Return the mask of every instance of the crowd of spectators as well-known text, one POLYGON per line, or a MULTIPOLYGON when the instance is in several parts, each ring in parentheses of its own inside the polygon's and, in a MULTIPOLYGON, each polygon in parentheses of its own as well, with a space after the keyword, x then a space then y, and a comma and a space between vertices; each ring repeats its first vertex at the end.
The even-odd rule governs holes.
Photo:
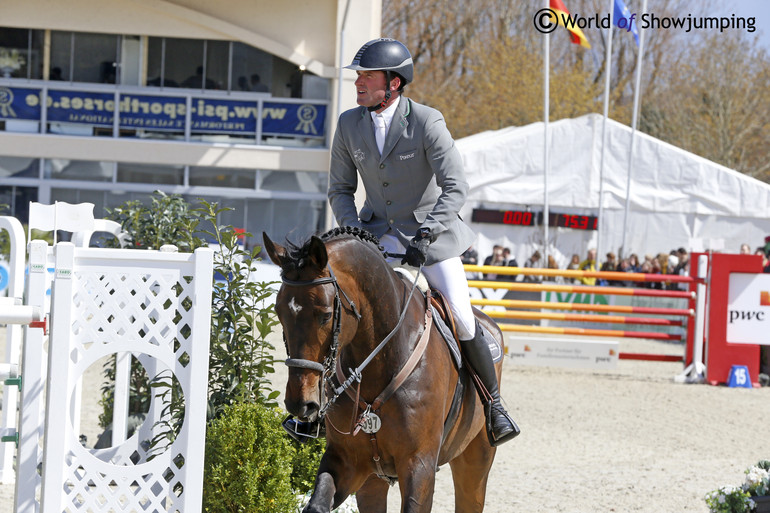
MULTIPOLYGON (((614 252, 608 252, 601 263, 597 264, 596 249, 589 249, 584 259, 574 253, 565 269, 594 271, 598 270, 633 273, 675 275, 689 275, 689 252, 683 247, 665 253, 647 254, 642 259, 635 253, 619 259, 614 252)), ((549 281, 567 284, 623 286, 669 290, 687 290, 687 284, 669 281, 655 281, 641 282, 626 280, 608 280, 591 277, 572 278, 559 276, 560 277, 544 277, 549 281)), ((516 259, 511 257, 511 249, 495 244, 492 254, 484 258, 483 265, 519 267, 516 259)), ((538 268, 559 269, 554 256, 549 254, 545 266, 541 253, 536 249, 524 263, 524 268, 538 268)), ((490 273, 482 275, 484 280, 540 282, 545 278, 539 275, 507 275, 490 273)), ((770 235, 765 240, 765 244, 756 248, 753 253, 761 256, 764 272, 770 273, 770 235)), ((471 248, 462 257, 463 263, 478 264, 478 253, 471 248)), ((740 254, 752 254, 750 244, 742 244, 739 250, 740 254)), ((480 278, 477 274, 469 273, 469 278, 480 278)))

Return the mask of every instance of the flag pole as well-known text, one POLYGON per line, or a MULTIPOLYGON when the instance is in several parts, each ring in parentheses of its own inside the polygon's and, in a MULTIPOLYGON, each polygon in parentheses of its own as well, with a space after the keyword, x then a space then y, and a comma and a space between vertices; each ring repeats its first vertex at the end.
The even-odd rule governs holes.
MULTIPOLYGON (((642 61, 644 46, 644 31, 639 27, 639 40, 635 82, 635 86, 633 107, 631 140, 628 155, 628 169, 626 189, 626 196, 621 247, 619 251, 619 259, 626 253, 626 236, 628 229, 628 224, 632 170, 633 155, 638 115, 638 111, 641 83, 641 75, 642 61)), ((643 0, 642 11, 642 15, 646 14, 647 0, 643 0)))
MULTIPOLYGON (((543 220, 544 234, 543 257, 543 265, 547 266, 548 258, 549 216, 548 185, 548 178, 550 162, 549 161, 549 57, 549 34, 547 31, 544 35, 544 211, 543 220)), ((549 6, 549 0, 543 0, 547 9, 549 6)))
POLYGON ((602 230, 604 226, 603 209, 604 187, 604 159, 606 148, 606 128, 608 116, 611 78, 612 37, 614 18, 614 0, 609 0, 610 6, 610 22, 607 31, 607 39, 605 57, 605 87, 603 113, 602 134, 602 139, 600 157, 599 182, 599 204, 597 230, 597 242, 596 246, 597 260, 601 257, 602 230))

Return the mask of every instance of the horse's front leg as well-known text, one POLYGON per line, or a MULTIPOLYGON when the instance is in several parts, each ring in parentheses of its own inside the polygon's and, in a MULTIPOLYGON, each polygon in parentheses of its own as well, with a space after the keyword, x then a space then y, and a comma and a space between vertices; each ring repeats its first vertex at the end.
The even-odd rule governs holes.
POLYGON ((328 448, 321 460, 316 478, 314 490, 308 503, 302 513, 329 513, 332 508, 340 504, 360 485, 362 481, 350 466, 344 465, 343 460, 332 454, 328 448))
POLYGON ((408 461, 404 467, 397 470, 402 501, 401 513, 429 513, 432 508, 433 497, 435 485, 436 463, 437 455, 417 455, 408 461))
POLYGON ((329 513, 336 490, 333 476, 327 471, 322 471, 320 468, 316 478, 314 490, 308 503, 303 510, 303 513, 329 513))
POLYGON ((356 499, 358 510, 362 513, 387 513, 387 499, 389 486, 386 481, 375 475, 371 475, 360 489, 356 493, 356 499))

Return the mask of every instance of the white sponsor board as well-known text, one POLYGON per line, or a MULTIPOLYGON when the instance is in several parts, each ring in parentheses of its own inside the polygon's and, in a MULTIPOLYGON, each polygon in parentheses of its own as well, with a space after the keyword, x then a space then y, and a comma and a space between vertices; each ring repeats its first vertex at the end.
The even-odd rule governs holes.
POLYGON ((576 368, 601 369, 615 369, 618 361, 619 344, 615 341, 596 341, 572 339, 561 339, 537 337, 523 338, 519 335, 507 335, 506 340, 506 352, 514 364, 576 368))
POLYGON ((770 345, 770 274, 731 273, 729 279, 726 340, 729 343, 739 343, 757 345, 770 345))

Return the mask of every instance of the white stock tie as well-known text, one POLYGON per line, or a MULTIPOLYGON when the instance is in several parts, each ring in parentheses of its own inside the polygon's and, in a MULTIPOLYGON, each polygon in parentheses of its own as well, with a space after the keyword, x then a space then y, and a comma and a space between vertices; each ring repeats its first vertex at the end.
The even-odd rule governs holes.
POLYGON ((382 154, 387 130, 384 118, 381 114, 377 114, 374 118, 375 126, 375 137, 377 146, 380 154, 382 154))

